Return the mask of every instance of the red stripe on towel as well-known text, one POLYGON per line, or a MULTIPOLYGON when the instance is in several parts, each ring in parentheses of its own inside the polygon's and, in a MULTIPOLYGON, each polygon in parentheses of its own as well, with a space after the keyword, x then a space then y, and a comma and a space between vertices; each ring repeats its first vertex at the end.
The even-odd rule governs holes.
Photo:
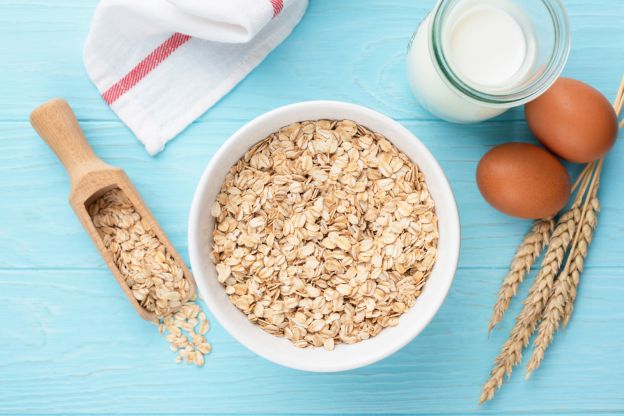
POLYGON ((275 17, 282 11, 283 7, 283 0, 270 0, 273 8, 273 13, 274 11, 273 17, 275 17))
POLYGON ((110 105, 112 104, 138 83, 161 63, 165 60, 177 49, 189 40, 192 37, 179 33, 175 33, 155 49, 122 78, 103 93, 102 96, 106 102, 110 105))
MULTIPOLYGON (((137 84, 161 63, 165 60, 177 49, 188 41, 192 37, 179 33, 175 33, 155 49, 122 78, 106 90, 102 95, 105 101, 110 105, 112 104, 137 84)), ((273 9, 273 17, 276 17, 282 10, 284 6, 283 0, 269 0, 273 9)))

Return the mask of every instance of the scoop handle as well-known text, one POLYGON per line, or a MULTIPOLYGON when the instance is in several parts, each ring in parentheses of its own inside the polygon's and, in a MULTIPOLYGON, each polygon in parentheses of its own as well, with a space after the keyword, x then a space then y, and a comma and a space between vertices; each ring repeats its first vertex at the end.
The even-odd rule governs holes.
POLYGON ((31 125, 54 152, 63 164, 70 177, 72 185, 76 185, 85 174, 97 170, 111 169, 112 168, 97 157, 89 145, 71 107, 64 99, 57 98, 47 102, 33 110, 30 116, 31 125))

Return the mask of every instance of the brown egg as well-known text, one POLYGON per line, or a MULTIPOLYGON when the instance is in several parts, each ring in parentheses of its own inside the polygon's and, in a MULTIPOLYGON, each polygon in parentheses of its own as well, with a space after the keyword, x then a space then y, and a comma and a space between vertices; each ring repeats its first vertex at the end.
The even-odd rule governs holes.
POLYGON ((547 151, 535 145, 524 143, 507 143, 495 147, 485 154, 479 163, 477 170, 477 183, 480 191, 484 198, 495 208, 506 214, 517 217, 534 219, 547 217, 556 213, 566 205, 570 196, 570 183, 568 173, 559 160, 547 151))
POLYGON ((585 83, 569 78, 559 78, 548 91, 525 106, 526 119, 532 132, 545 147, 560 157, 569 161, 581 163, 588 162, 599 159, 610 150, 615 141, 617 133, 617 118, 613 108, 607 99, 598 91, 585 83))

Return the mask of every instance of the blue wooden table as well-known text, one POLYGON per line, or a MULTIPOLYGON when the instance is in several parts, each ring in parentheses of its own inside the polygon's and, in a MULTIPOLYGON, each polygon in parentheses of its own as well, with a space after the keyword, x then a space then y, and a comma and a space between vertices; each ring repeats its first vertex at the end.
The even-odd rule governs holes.
MULTIPOLYGON (((192 125, 155 158, 150 157, 105 104, 87 78, 81 60, 81 52, 96 0, 0 0, 0 413, 66 413, 189 414, 193 413, 282 414, 360 413, 493 414, 602 414, 624 412, 624 162, 624 143, 620 140, 607 159, 600 196, 604 208, 583 276, 575 314, 568 330, 558 335, 543 364, 529 382, 523 381, 523 368, 517 370, 492 403, 477 406, 481 385, 512 324, 511 316, 488 339, 486 327, 499 284, 515 248, 530 223, 497 213, 480 198, 473 175, 479 157, 494 145, 511 140, 532 140, 520 111, 512 111, 492 121, 470 126, 457 126, 438 121, 419 108, 408 89, 404 73, 404 58, 407 40, 434 1, 382 0, 312 0, 307 14, 292 35, 222 101, 192 125), (29 126, 26 118, 34 107, 55 95, 68 98, 94 148, 106 161, 125 169, 180 252, 187 259, 187 216, 194 188, 206 163, 225 139, 248 120, 277 106, 310 99, 338 99, 368 106, 399 120, 431 148, 449 177, 460 208, 462 227, 461 261, 451 293, 435 319, 419 337, 395 355, 366 368, 337 374, 312 374, 282 368, 254 355, 231 338, 215 321, 208 337, 214 348, 203 369, 175 365, 175 357, 154 327, 137 317, 67 204, 68 179, 59 162, 29 126)), ((566 0, 573 30, 573 49, 564 74, 589 82, 612 99, 624 70, 624 2, 619 0, 566 0)), ((513 301, 511 314, 519 312, 520 300, 513 301)))

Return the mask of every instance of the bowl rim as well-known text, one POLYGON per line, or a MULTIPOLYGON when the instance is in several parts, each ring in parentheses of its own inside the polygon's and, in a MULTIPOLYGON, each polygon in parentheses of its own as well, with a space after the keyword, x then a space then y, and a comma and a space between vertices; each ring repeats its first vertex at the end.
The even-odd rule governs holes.
MULTIPOLYGON (((405 346, 420 334, 437 313, 447 296, 456 275, 460 249, 460 224, 457 203, 447 177, 436 159, 424 143, 399 122, 377 111, 364 106, 340 101, 326 100, 312 100, 285 105, 266 112, 246 123, 226 139, 210 159, 203 171, 194 193, 189 214, 188 227, 188 249, 192 272, 194 276, 201 296, 209 310, 219 323, 235 340, 254 353, 271 362, 293 369, 314 372, 334 372, 350 370, 366 366, 390 356, 405 346), (444 280, 438 297, 430 299, 429 314, 410 329, 409 334, 385 349, 354 358, 348 362, 337 362, 333 364, 303 363, 292 361, 279 355, 272 355, 258 350, 253 343, 245 337, 243 331, 236 327, 236 323, 230 320, 224 311, 208 302, 204 293, 203 285, 200 280, 207 279, 200 267, 200 248, 198 231, 201 218, 202 198, 218 162, 237 141, 253 133, 257 126, 281 114, 296 111, 305 112, 324 107, 361 113, 363 117, 376 119, 381 122, 390 124, 404 135, 409 136, 414 141, 410 145, 416 147, 422 158, 428 159, 429 169, 426 173, 428 177, 435 176, 439 182, 436 186, 448 201, 448 218, 444 219, 448 224, 451 237, 446 243, 448 247, 448 255, 445 262, 450 265, 450 276, 444 280)), ((300 121, 307 120, 304 114, 300 121)), ((276 130, 284 126, 276 126, 276 130)), ((394 143, 390 137, 389 141, 394 143)))

